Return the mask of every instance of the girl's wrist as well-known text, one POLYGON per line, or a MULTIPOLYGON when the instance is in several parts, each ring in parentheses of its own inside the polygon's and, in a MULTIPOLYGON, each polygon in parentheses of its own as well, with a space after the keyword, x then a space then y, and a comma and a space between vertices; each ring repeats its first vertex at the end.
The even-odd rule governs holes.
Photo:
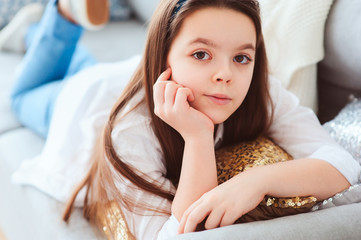
POLYGON ((270 189, 271 179, 269 178, 270 176, 267 172, 263 166, 259 166, 250 169, 240 174, 239 173, 240 181, 245 181, 252 185, 258 193, 264 197, 265 196, 269 193, 270 189), (247 178, 246 180, 244 179, 247 178))
POLYGON ((185 142, 194 142, 207 140, 211 139, 213 142, 214 129, 214 125, 210 125, 212 126, 208 126, 202 129, 198 129, 197 131, 192 131, 188 133, 180 133, 185 142))
POLYGON ((186 144, 188 143, 190 144, 194 144, 196 145, 208 142, 214 144, 213 133, 213 131, 198 131, 188 134, 186 134, 182 135, 183 138, 186 144))

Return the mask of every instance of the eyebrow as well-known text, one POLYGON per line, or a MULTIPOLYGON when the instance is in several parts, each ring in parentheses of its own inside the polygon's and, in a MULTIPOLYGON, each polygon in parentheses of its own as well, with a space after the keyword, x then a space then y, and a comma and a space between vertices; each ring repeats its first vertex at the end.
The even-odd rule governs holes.
MULTIPOLYGON (((198 44, 199 43, 203 44, 216 48, 218 47, 218 45, 212 41, 208 39, 202 38, 198 38, 190 42, 190 45, 194 44, 198 44)), ((237 48, 237 50, 244 50, 249 49, 253 51, 255 51, 255 48, 253 44, 249 43, 246 43, 237 48)))

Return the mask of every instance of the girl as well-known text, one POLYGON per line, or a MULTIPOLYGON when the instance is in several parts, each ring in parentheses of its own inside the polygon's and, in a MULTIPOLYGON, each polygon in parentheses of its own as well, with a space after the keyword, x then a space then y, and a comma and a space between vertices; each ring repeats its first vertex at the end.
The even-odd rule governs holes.
MULTIPOLYGON (((74 67, 71 59, 77 59, 75 47, 81 32, 80 26, 73 26, 58 14, 56 2, 49 3, 40 28, 29 49, 17 84, 28 88, 13 93, 13 105, 23 123, 48 136, 42 155, 23 165, 14 178, 19 182, 32 184, 61 201, 66 201, 71 196, 63 218, 68 221, 74 205, 84 206, 84 216, 102 227, 108 236, 126 236, 139 239, 164 239, 179 233, 192 232, 205 219, 204 228, 210 229, 231 224, 238 218, 256 207, 266 194, 278 197, 313 195, 321 201, 357 182, 361 168, 347 152, 335 144, 321 127, 311 110, 299 106, 295 97, 282 88, 278 81, 268 77, 267 62, 262 35, 258 3, 253 0, 162 0, 149 26, 149 33, 144 55, 136 69, 137 58, 117 64, 92 66, 66 81, 54 81, 55 77, 63 76, 74 67), (218 186, 215 158, 215 149, 260 137, 269 136, 297 160, 251 169, 218 186), (22 98, 35 97, 48 88, 61 94, 50 93, 40 101, 48 105, 41 114, 52 121, 48 134, 46 121, 36 127, 28 122, 29 116, 22 117, 21 111, 30 108, 22 98), (50 69, 57 70, 58 75, 44 74, 48 69, 38 69, 32 73, 33 80, 23 74, 39 51, 52 51, 52 56, 47 63, 50 69), (124 89, 125 80, 134 69, 134 73, 124 89), (109 113, 110 107, 121 90, 120 96, 109 113), (81 181, 73 193, 73 187, 81 181)), ((36 60, 35 65, 41 68, 46 63, 36 60)))

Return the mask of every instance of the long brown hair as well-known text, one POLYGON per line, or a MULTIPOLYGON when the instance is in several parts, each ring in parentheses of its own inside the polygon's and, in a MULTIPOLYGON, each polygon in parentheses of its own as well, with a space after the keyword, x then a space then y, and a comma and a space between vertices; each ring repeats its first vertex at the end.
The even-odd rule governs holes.
MULTIPOLYGON (((131 196, 123 196, 117 191, 112 172, 119 174, 143 190, 172 201, 174 194, 163 189, 159 184, 147 178, 138 171, 126 164, 116 152, 112 143, 111 134, 114 127, 119 118, 118 114, 137 92, 145 90, 145 96, 139 104, 146 104, 148 110, 152 120, 151 126, 159 142, 162 149, 167 172, 166 176, 176 187, 179 181, 184 147, 184 142, 180 134, 154 114, 153 91, 153 86, 158 77, 166 68, 166 60, 172 43, 178 33, 185 18, 195 11, 208 7, 231 9, 243 13, 252 19, 256 30, 257 37, 255 63, 253 77, 248 93, 242 104, 224 123, 224 132, 222 146, 233 144, 241 141, 250 140, 266 134, 272 119, 272 105, 268 88, 268 75, 267 60, 262 33, 259 6, 257 0, 187 0, 177 13, 173 13, 178 0, 162 0, 153 16, 149 26, 145 50, 141 61, 129 83, 112 109, 108 122, 99 138, 94 150, 92 167, 86 177, 73 194, 64 213, 64 220, 68 220, 76 197, 81 189, 86 188, 86 196, 84 200, 84 215, 87 219, 94 220, 98 210, 99 203, 106 203, 112 200, 118 201, 120 205, 132 210, 152 206, 133 206, 131 196)), ((158 209, 154 211, 163 211, 158 209)))

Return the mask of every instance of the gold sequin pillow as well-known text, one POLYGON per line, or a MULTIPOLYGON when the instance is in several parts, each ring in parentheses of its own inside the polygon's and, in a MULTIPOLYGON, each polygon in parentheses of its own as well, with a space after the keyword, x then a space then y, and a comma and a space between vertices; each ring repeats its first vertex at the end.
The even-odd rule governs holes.
MULTIPOLYGON (((254 167, 292 160, 294 158, 268 138, 261 137, 253 141, 244 142, 228 147, 222 148, 216 151, 218 183, 220 184, 228 180, 239 173, 251 168, 254 167)), ((273 218, 307 212, 316 204, 317 199, 311 196, 307 197, 277 198, 270 196, 266 196, 262 201, 255 209, 238 219, 236 223, 240 223, 271 219, 273 218)))
POLYGON ((100 229, 105 235, 108 240, 135 240, 134 236, 129 229, 129 228, 123 213, 119 205, 116 201, 110 201, 109 203, 101 205, 98 209, 96 218, 97 224, 100 228, 100 229))

